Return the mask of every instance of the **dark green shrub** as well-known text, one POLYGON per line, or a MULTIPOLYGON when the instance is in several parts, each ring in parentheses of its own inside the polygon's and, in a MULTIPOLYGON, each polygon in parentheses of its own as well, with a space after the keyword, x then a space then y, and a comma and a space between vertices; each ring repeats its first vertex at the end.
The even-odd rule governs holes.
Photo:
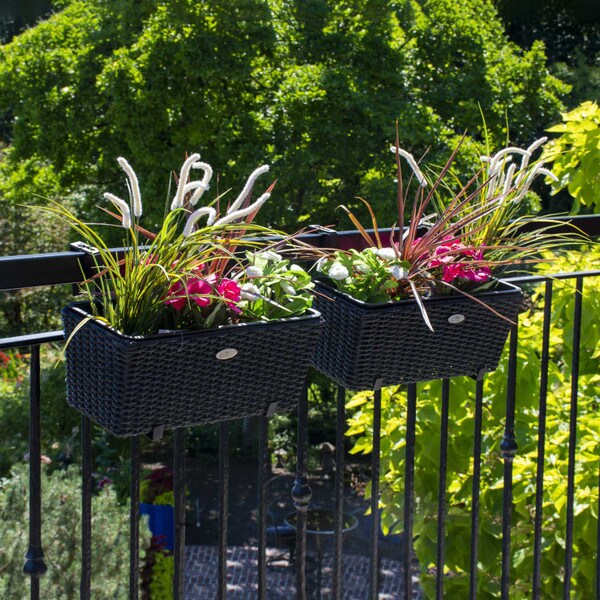
MULTIPOLYGON (((47 468, 42 466, 42 540, 48 572, 41 580, 41 597, 50 600, 66 600, 79 598, 81 516, 80 474, 76 468, 48 473, 47 468)), ((127 599, 129 554, 129 508, 117 502, 116 495, 110 486, 106 486, 92 499, 92 598, 97 599, 127 599)), ((2 545, 0 549, 0 596, 6 600, 21 600, 29 596, 28 591, 29 581, 22 572, 23 558, 28 546, 28 470, 27 465, 21 463, 14 466, 10 475, 0 480, 0 519, 3 524, 2 545)), ((142 527, 141 545, 146 546, 149 538, 142 527)))

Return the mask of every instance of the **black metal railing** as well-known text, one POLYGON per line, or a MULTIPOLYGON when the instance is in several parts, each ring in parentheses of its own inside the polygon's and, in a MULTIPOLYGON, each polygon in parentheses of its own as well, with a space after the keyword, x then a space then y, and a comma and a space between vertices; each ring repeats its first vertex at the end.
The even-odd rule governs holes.
MULTIPOLYGON (((544 283, 545 288, 540 380, 539 413, 532 577, 533 598, 541 598, 541 573, 544 462, 552 306, 554 281, 573 279, 575 303, 573 326, 567 491, 567 513, 565 537, 564 598, 570 598, 573 563, 573 536, 578 393, 579 349, 582 320, 582 294, 586 280, 600 276, 600 270, 584 272, 524 276, 510 279, 515 284, 544 283)), ((24 571, 31 578, 31 599, 40 599, 39 579, 48 570, 44 560, 41 503, 40 440, 40 345, 63 340, 62 330, 1 338, 0 349, 31 347, 29 441, 30 467, 29 508, 29 540, 24 571)), ((0 291, 37 286, 80 282, 90 257, 83 251, 73 250, 65 253, 0 258, 0 291)), ((509 345, 505 430, 501 445, 504 467, 502 525, 501 598, 509 598, 511 571, 511 509, 513 498, 513 460, 518 450, 515 435, 515 415, 519 408, 516 381, 519 324, 512 326, 509 345)), ((297 599, 306 599, 307 515, 312 496, 308 470, 308 393, 307 389, 299 403, 295 481, 290 493, 296 512, 295 567, 297 599)), ((415 597, 411 548, 415 503, 415 461, 417 385, 407 386, 407 405, 405 440, 403 529, 405 545, 400 563, 403 571, 402 597, 408 600, 415 597)), ((186 430, 176 429, 173 438, 175 540, 173 593, 176 600, 184 597, 186 476, 186 430)), ((92 557, 92 422, 81 417, 82 487, 81 599, 91 599, 92 557)), ((444 596, 448 438, 450 391, 449 380, 442 381, 439 485, 437 501, 436 599, 444 596)), ((379 593, 379 511, 381 404, 381 386, 376 384, 374 392, 373 448, 371 470, 371 514, 368 598, 375 600, 379 593)), ((471 512, 469 599, 477 596, 479 503, 481 488, 482 421, 484 378, 482 374, 476 381, 471 512)), ((230 423, 224 422, 219 427, 218 552, 217 598, 227 598, 227 555, 230 439, 230 423)), ((267 598, 267 483, 270 466, 268 447, 269 417, 259 417, 259 434, 257 496, 258 522, 258 599, 267 598)), ((335 459, 332 590, 333 598, 342 599, 344 590, 343 553, 344 503, 344 451, 337 451, 335 459)), ((135 437, 130 440, 131 505, 129 598, 139 598, 139 529, 140 439, 135 437)), ((343 232, 334 236, 327 231, 309 236, 315 245, 344 247, 361 246, 357 232, 343 232)), ((336 449, 343 449, 346 421, 345 409, 346 389, 337 388, 336 449)), ((600 217, 577 218, 577 225, 591 236, 600 234, 600 217)), ((600 565, 597 561, 596 594, 600 599, 600 565)))

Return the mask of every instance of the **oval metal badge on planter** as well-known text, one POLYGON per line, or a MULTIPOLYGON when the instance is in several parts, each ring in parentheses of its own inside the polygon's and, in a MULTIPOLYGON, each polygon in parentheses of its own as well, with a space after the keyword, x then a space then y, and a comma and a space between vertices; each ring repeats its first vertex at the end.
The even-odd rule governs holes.
POLYGON ((229 360, 233 358, 238 354, 238 350, 234 348, 226 348, 222 350, 218 352, 217 351, 216 358, 219 360, 229 360))
POLYGON ((461 323, 465 320, 465 316, 461 314, 453 314, 455 315, 451 315, 448 319, 448 322, 452 324, 457 324, 461 323))

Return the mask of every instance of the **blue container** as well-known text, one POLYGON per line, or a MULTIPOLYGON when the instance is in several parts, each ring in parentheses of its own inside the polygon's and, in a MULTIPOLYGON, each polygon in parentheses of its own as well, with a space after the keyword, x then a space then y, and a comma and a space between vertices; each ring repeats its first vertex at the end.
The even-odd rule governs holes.
POLYGON ((165 550, 174 551, 174 507, 170 505, 158 505, 146 503, 140 503, 140 515, 149 515, 149 529, 154 537, 159 537, 161 541, 165 544, 165 550))

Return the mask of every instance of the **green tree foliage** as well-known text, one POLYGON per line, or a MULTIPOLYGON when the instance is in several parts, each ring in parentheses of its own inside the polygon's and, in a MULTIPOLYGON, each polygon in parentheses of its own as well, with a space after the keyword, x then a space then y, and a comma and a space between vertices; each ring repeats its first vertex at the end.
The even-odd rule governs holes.
MULTIPOLYGON (((81 481, 79 472, 74 468, 63 471, 57 471, 49 475, 43 466, 42 473, 42 506, 43 524, 42 539, 48 573, 41 579, 41 597, 50 600, 66 600, 79 598, 81 519, 81 481)), ((118 503, 112 489, 108 486, 92 498, 92 598, 101 600, 115 600, 127 597, 129 554, 129 508, 118 503)), ((3 524, 2 543, 0 550, 0 596, 6 600, 22 600, 29 597, 29 580, 22 572, 23 558, 27 550, 28 512, 28 469, 26 464, 18 464, 13 467, 11 476, 0 480, 0 518, 3 524)), ((147 546, 149 539, 142 527, 142 547, 147 546)))
POLYGON ((559 97, 567 88, 546 72, 544 49, 539 43, 523 52, 507 40, 491 0, 457 3, 447 0, 389 2, 382 0, 257 0, 194 2, 190 0, 118 0, 114 2, 63 0, 64 9, 3 47, 0 62, 0 104, 12 147, 5 159, 7 170, 18 169, 21 161, 37 161, 56 172, 63 195, 82 190, 85 198, 77 197, 83 212, 97 199, 99 190, 122 192, 123 184, 114 158, 126 155, 140 176, 144 198, 155 197, 146 225, 161 218, 168 186, 168 171, 180 164, 185 152, 199 151, 220 173, 220 192, 262 162, 269 161, 278 180, 277 196, 264 213, 272 224, 296 229, 299 222, 336 222, 335 207, 342 202, 357 207, 356 195, 363 195, 373 203, 384 202, 393 216, 394 166, 388 147, 393 138, 394 121, 399 118, 402 145, 420 157, 430 146, 429 159, 439 163, 467 127, 471 135, 466 150, 482 139, 479 103, 485 116, 493 143, 507 139, 506 113, 512 142, 527 144, 559 114, 559 97))
MULTIPOLYGON (((548 402, 547 407, 542 537, 542 598, 557 598, 562 595, 565 553, 567 479, 574 291, 572 286, 556 282, 553 299, 548 402)), ((584 291, 579 383, 575 474, 573 598, 584 600, 594 595, 598 517, 598 449, 600 445, 600 354, 597 347, 600 331, 600 280, 586 279, 584 291)), ((520 319, 518 350, 516 417, 515 427, 518 448, 513 467, 513 492, 511 542, 511 599, 531 598, 539 403, 540 349, 543 314, 538 308, 520 319)), ((470 513, 473 469, 474 381, 461 378, 451 381, 448 448, 445 592, 450 599, 468 596, 470 551, 471 517, 470 513)), ((478 598, 491 599, 500 596, 501 521, 503 486, 503 463, 500 445, 502 439, 506 407, 507 357, 506 353, 497 371, 486 376, 484 384, 478 572, 478 598)), ((435 598, 435 578, 428 569, 435 564, 437 543, 437 502, 441 409, 441 383, 419 384, 416 439, 414 548, 421 564, 422 581, 427 597, 435 598)), ((398 531, 402 529, 406 406, 406 393, 400 388, 385 388, 382 397, 381 484, 382 523, 385 531, 398 531)), ((353 448, 354 453, 370 453, 372 448, 372 393, 363 392, 353 397, 349 403, 352 414, 347 435, 358 436, 353 448)), ((599 253, 597 248, 581 256, 572 256, 540 269, 543 273, 591 269, 598 264, 599 253)), ((533 291, 534 307, 542 300, 543 284, 533 291)))
POLYGON ((552 183, 555 193, 566 188, 574 200, 572 210, 573 214, 587 209, 596 213, 600 213, 600 109, 596 103, 588 101, 583 103, 572 111, 562 114, 563 122, 548 129, 549 132, 562 134, 550 142, 545 151, 547 157, 553 161, 553 172, 558 177, 558 181, 552 183))

